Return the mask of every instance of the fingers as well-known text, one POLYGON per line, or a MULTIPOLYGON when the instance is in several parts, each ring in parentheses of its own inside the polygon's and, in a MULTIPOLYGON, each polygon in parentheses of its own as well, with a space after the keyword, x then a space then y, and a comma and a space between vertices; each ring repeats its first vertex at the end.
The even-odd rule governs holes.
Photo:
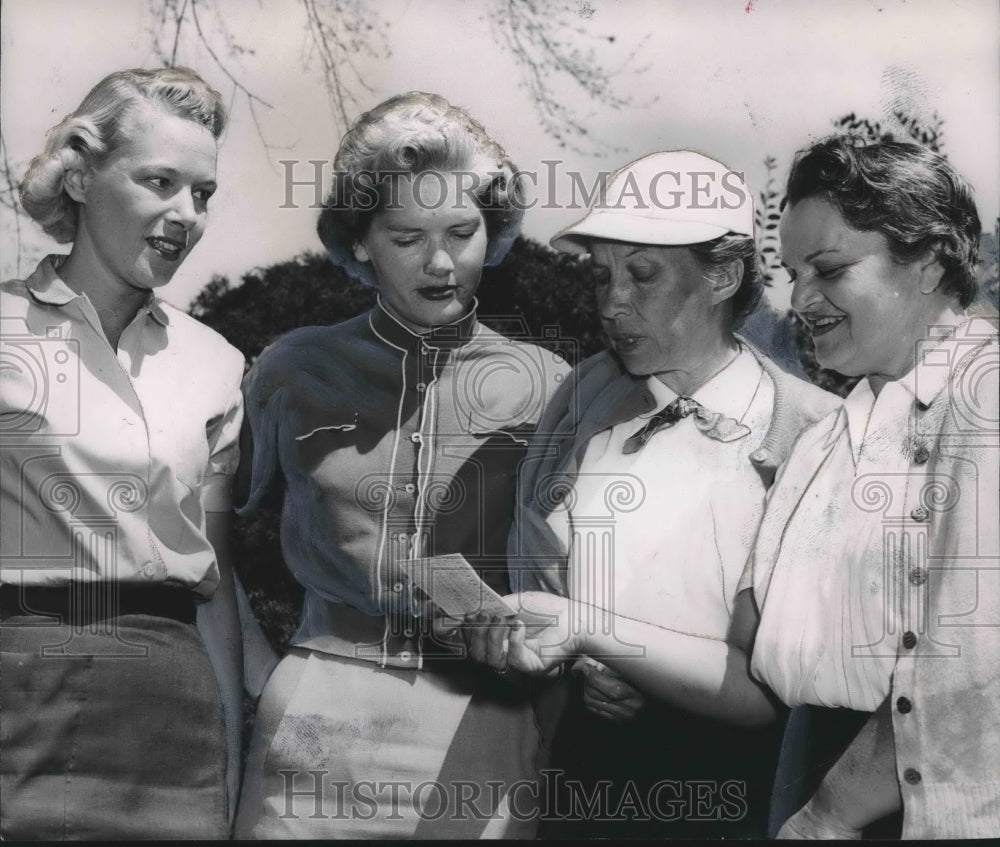
POLYGON ((488 634, 484 625, 486 618, 484 613, 466 615, 463 630, 469 652, 469 658, 478 663, 486 663, 488 634))
POLYGON ((453 639, 458 633, 458 628, 463 624, 463 620, 445 615, 437 615, 432 618, 432 630, 433 634, 436 639, 445 641, 453 639))
POLYGON ((643 695, 637 690, 611 671, 598 669, 588 663, 582 670, 585 681, 585 690, 589 690, 597 697, 605 701, 616 701, 628 699, 644 700, 643 695))
POLYGON ((584 680, 583 702, 585 707, 595 715, 618 722, 629 720, 635 717, 645 704, 645 697, 610 671, 599 669, 590 664, 585 664, 582 669, 584 680))
POLYGON ((463 630, 469 650, 469 657, 474 661, 486 664, 498 672, 505 672, 508 668, 508 642, 510 627, 500 615, 488 615, 481 612, 466 616, 463 630))

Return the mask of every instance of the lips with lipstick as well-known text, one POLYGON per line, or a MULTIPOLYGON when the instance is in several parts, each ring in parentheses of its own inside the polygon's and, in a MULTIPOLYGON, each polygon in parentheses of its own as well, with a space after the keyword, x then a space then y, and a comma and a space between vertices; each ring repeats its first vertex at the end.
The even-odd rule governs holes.
POLYGON ((458 286, 449 284, 440 285, 424 286, 416 289, 416 293, 424 299, 435 302, 447 300, 453 297, 458 291, 458 286))
POLYGON ((147 244, 160 256, 168 261, 177 261, 181 256, 187 246, 186 239, 185 241, 159 236, 150 236, 145 239, 147 244))

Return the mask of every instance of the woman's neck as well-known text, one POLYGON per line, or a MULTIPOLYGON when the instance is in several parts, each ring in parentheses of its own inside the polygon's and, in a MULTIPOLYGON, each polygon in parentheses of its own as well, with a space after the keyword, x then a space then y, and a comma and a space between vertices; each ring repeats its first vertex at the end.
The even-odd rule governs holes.
POLYGON ((112 348, 116 349, 122 332, 134 319, 139 310, 150 297, 150 292, 129 286, 122 282, 114 279, 95 261, 89 256, 87 249, 79 248, 77 242, 58 272, 61 278, 77 294, 86 295, 94 308, 100 321, 102 330, 112 348))
POLYGON ((950 297, 942 297, 928 302, 928 307, 911 328, 911 332, 904 342, 906 346, 905 356, 900 358, 902 363, 893 374, 879 373, 868 374, 867 377, 873 393, 876 397, 887 383, 899 380, 911 372, 917 363, 921 345, 933 344, 936 336, 932 336, 929 330, 933 327, 956 327, 969 315, 967 309, 961 307, 955 299, 950 297))

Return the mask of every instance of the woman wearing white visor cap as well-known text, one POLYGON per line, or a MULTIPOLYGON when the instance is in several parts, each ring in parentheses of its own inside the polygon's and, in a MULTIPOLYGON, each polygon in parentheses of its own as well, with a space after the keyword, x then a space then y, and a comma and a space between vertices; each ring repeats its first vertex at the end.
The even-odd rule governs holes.
MULTIPOLYGON (((611 349, 583 362, 550 402, 520 476, 516 524, 510 538, 511 565, 517 586, 564 595, 615 615, 721 641, 730 638, 737 586, 763 511, 767 489, 798 431, 836 406, 836 398, 786 373, 734 331, 755 308, 761 295, 750 192, 741 174, 698 152, 676 151, 651 154, 616 171, 582 219, 551 240, 558 250, 591 254, 600 317, 611 349)), ((693 715, 689 693, 680 689, 665 701, 649 701, 600 662, 584 658, 575 664, 580 683, 561 727, 554 768, 565 767, 564 780, 580 779, 586 793, 610 779, 611 791, 586 813, 572 805, 572 788, 562 790, 551 834, 620 837, 762 837, 777 746, 776 712, 744 715, 745 728, 719 722, 724 710, 709 707, 693 715)), ((641 652, 623 642, 622 652, 641 652)))

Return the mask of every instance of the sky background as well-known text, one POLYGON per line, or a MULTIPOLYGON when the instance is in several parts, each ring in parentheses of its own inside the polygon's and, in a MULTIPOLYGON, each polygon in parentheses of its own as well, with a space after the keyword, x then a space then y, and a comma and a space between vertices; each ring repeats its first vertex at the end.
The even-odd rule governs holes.
MULTIPOLYGON (((549 5, 568 8, 585 36, 568 35, 608 67, 626 66, 613 80, 614 91, 632 102, 616 110, 596 104, 571 83, 554 81, 554 91, 584 119, 596 142, 583 152, 563 150, 543 130, 516 60, 498 45, 483 2, 476 0, 381 0, 370 4, 387 22, 388 56, 358 59, 370 91, 357 91, 364 109, 401 90, 435 91, 469 110, 498 138, 521 169, 539 172, 538 205, 527 213, 524 233, 543 242, 580 215, 580 210, 540 207, 552 195, 558 207, 569 205, 569 171, 580 172, 589 186, 596 174, 658 149, 696 148, 745 173, 752 189, 759 190, 765 178, 764 157, 775 156, 782 180, 795 150, 830 131, 832 120, 848 112, 881 120, 898 104, 925 118, 935 111, 944 119, 945 153, 974 186, 985 227, 992 230, 1000 205, 1000 5, 994 0, 579 0, 549 5), (543 160, 559 160, 553 190, 543 160)), ((177 61, 192 66, 232 100, 232 119, 219 154, 219 189, 206 235, 163 295, 183 308, 214 273, 236 280, 247 270, 318 248, 311 188, 296 188, 293 198, 301 208, 282 208, 287 195, 282 160, 297 160, 296 178, 311 175, 310 159, 331 160, 343 131, 331 113, 316 58, 311 52, 299 0, 214 0, 236 42, 255 51, 232 56, 207 8, 202 16, 206 34, 233 75, 274 108, 258 110, 263 144, 244 100, 191 31, 183 31, 177 61)), ((118 68, 159 65, 153 46, 154 21, 146 0, 3 0, 0 111, 10 165, 18 175, 42 146, 45 132, 73 108, 102 76, 118 68)), ((39 257, 55 248, 27 218, 21 224, 20 268, 12 213, 0 214, 0 277, 29 273, 39 257)), ((777 286, 770 295, 779 308, 787 304, 787 286, 777 286)))

